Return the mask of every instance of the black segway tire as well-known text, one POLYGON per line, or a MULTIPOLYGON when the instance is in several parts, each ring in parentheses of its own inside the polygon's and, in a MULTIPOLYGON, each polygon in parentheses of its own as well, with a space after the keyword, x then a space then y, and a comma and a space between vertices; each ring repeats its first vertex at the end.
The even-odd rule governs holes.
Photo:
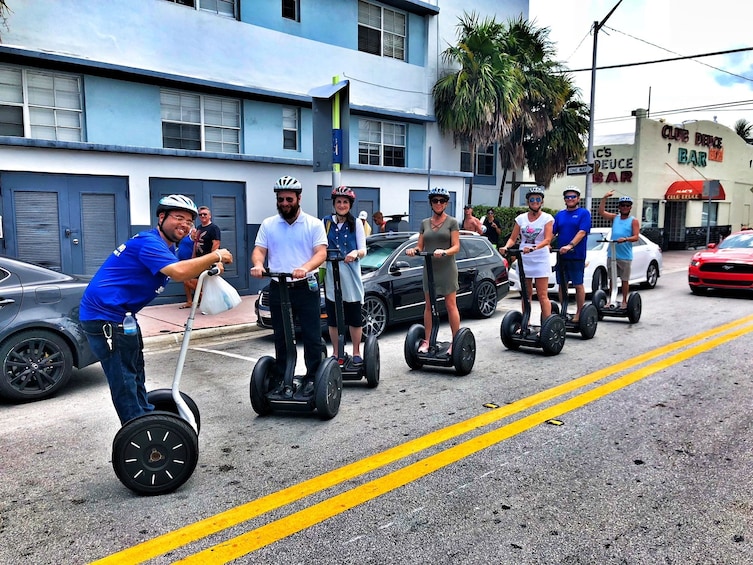
POLYGON ((564 320, 558 315, 551 315, 545 320, 540 329, 540 343, 545 354, 550 356, 559 354, 564 346, 566 335, 566 328, 564 320))
POLYGON ((581 312, 578 323, 581 336, 584 340, 592 339, 596 333, 598 322, 598 312, 596 308, 593 304, 585 304, 581 312))
POLYGON ((627 309, 628 318, 631 323, 637 323, 640 319, 642 312, 642 300, 640 295, 638 292, 629 294, 628 298, 627 309))
MULTIPOLYGON (((149 402, 154 405, 154 410, 159 411, 168 412, 180 416, 177 406, 173 398, 171 389, 156 389, 148 392, 147 397, 149 402)), ((192 413, 196 424, 197 432, 200 432, 200 415, 198 406, 190 396, 181 391, 180 395, 192 413)))
POLYGON ((417 370, 422 368, 423 364, 418 357, 418 348, 425 335, 425 329, 423 325, 419 324, 413 324, 409 329, 404 342, 404 355, 407 365, 412 369, 417 370))
POLYGON ((337 415, 341 401, 342 391, 342 373, 339 365, 336 359, 329 357, 322 362, 317 370, 314 383, 315 389, 315 403, 318 415, 323 420, 328 420, 337 415))
POLYGON ((605 291, 599 288, 592 296, 592 303, 597 311, 598 320, 600 321, 604 318, 603 312, 608 302, 607 295, 605 291))
POLYGON ((517 311, 509 311, 503 318, 500 328, 500 335, 502 343, 507 349, 514 350, 520 349, 520 343, 514 338, 517 331, 519 336, 522 325, 523 317, 521 312, 517 311))
POLYGON ((476 345, 475 338, 472 332, 469 328, 460 328, 453 340, 452 349, 452 360, 455 371, 458 376, 464 376, 470 373, 474 365, 476 356, 476 345))
POLYGON ((263 416, 270 414, 272 412, 272 408, 267 397, 268 393, 273 389, 275 384, 273 379, 276 361, 272 356, 263 356, 258 360, 253 369, 250 381, 250 398, 252 407, 258 415, 263 416))
POLYGON ((113 468, 119 480, 128 488, 141 495, 159 495, 174 491, 186 482, 194 472, 198 459, 198 436, 188 422, 173 414, 165 412, 153 412, 126 422, 116 435, 113 441, 112 462, 113 468))
POLYGON ((375 388, 378 386, 380 378, 380 353, 378 341, 375 336, 370 336, 366 338, 364 349, 364 372, 367 384, 371 388, 375 388))

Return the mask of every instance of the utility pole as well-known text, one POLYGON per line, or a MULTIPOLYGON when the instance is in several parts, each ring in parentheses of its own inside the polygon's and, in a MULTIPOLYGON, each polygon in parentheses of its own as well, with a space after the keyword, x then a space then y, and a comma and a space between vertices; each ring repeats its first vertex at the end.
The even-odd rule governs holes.
POLYGON ((623 0, 619 0, 606 16, 601 22, 594 22, 593 29, 593 47, 591 77, 590 107, 589 130, 587 153, 586 159, 590 169, 586 176, 586 185, 585 189, 586 197, 586 209, 591 211, 592 203, 592 184, 594 167, 593 148, 594 125, 595 88, 596 76, 597 44, 598 32, 623 0))

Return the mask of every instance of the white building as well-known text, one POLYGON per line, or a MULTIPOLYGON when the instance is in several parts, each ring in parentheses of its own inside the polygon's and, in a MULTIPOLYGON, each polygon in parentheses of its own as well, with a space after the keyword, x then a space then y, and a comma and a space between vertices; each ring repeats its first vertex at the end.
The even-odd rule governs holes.
MULTIPOLYGON (((157 200, 166 193, 184 193, 210 208, 222 231, 222 242, 236 257, 226 277, 243 293, 257 290, 248 275, 248 260, 261 219, 276 212, 271 186, 282 174, 296 175, 304 185, 303 209, 320 217, 332 210, 329 194, 338 177, 319 160, 330 157, 328 134, 314 118, 312 94, 337 91, 350 102, 350 119, 343 122, 345 162, 339 180, 357 190, 357 210, 407 215, 412 228, 429 213, 425 191, 429 185, 446 187, 453 195, 451 213, 461 217, 468 173, 461 171, 461 150, 437 131, 430 92, 441 71, 441 52, 456 41, 456 25, 464 10, 501 21, 528 14, 528 0, 381 0, 279 0, 33 0, 9 0, 8 29, 0 30, 0 197, 3 253, 65 271, 92 274, 117 244, 153 224, 157 200), (313 143, 314 128, 325 133, 325 145, 313 143)), ((474 181, 474 195, 496 194, 499 165, 494 157, 492 167, 474 181)), ((172 284, 165 296, 179 296, 183 288, 172 284)))
MULTIPOLYGON (((663 245, 665 249, 704 246, 708 230, 712 242, 727 229, 734 231, 751 224, 751 205, 753 201, 753 146, 749 145, 731 129, 716 122, 706 121, 687 122, 677 125, 647 118, 646 110, 635 110, 635 136, 594 146, 593 162, 595 166, 592 187, 592 210, 595 226, 607 224, 596 213, 601 199, 608 190, 615 190, 615 196, 607 205, 607 210, 616 211, 617 197, 625 195, 632 197, 634 214, 641 220, 642 231, 663 245)), ((585 197, 585 176, 564 176, 552 180, 546 205, 555 208, 562 208, 561 192, 568 185, 578 186, 585 197)))

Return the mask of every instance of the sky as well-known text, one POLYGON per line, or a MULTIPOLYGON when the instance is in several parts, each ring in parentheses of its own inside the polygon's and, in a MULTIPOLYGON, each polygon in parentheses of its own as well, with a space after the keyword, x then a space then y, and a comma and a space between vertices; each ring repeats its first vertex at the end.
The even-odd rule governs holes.
MULTIPOLYGON (((700 57, 695 59, 596 71, 594 114, 594 139, 613 134, 634 133, 634 121, 630 113, 637 108, 649 109, 649 116, 679 126, 685 121, 702 120, 716 121, 731 128, 739 118, 753 123, 753 50, 734 54, 700 57)), ((634 63, 753 47, 753 3, 749 0, 622 0, 597 33, 596 67, 634 63)), ((571 74, 584 102, 589 103, 591 98, 591 71, 593 56, 593 24, 604 20, 619 0, 529 0, 529 19, 537 27, 550 29, 549 39, 557 46, 555 58, 571 70, 588 69, 571 74)))

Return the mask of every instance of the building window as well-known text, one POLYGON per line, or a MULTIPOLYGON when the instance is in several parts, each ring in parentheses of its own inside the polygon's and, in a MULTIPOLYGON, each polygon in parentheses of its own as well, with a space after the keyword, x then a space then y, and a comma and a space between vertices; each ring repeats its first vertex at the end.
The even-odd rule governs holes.
POLYGON ((232 18, 236 18, 236 6, 237 0, 167 0, 167 1, 201 10, 210 12, 218 15, 232 18))
POLYGON ((297 151, 299 148, 298 139, 299 141, 299 112, 298 108, 290 107, 283 107, 282 111, 283 127, 283 149, 297 151))
POLYGON ((282 17, 288 19, 298 22, 300 21, 300 0, 282 0, 282 17))
POLYGON ((368 165, 402 167, 406 167, 406 126, 403 124, 363 119, 359 119, 359 163, 368 165))
POLYGON ((476 152, 476 166, 474 171, 471 171, 471 158, 470 147, 467 142, 461 142, 461 171, 466 172, 474 172, 474 176, 479 177, 493 177, 495 169, 495 158, 494 145, 482 146, 477 147, 476 152))
POLYGON ((0 66, 0 135, 62 141, 82 141, 82 119, 81 80, 79 76, 0 66))
POLYGON ((163 140, 163 147, 171 148, 223 153, 240 153, 240 100, 206 96, 174 91, 163 90, 160 94, 163 140))
POLYGON ((372 3, 361 0, 358 5, 358 50, 369 53, 401 60, 405 60, 406 30, 406 14, 372 3))

